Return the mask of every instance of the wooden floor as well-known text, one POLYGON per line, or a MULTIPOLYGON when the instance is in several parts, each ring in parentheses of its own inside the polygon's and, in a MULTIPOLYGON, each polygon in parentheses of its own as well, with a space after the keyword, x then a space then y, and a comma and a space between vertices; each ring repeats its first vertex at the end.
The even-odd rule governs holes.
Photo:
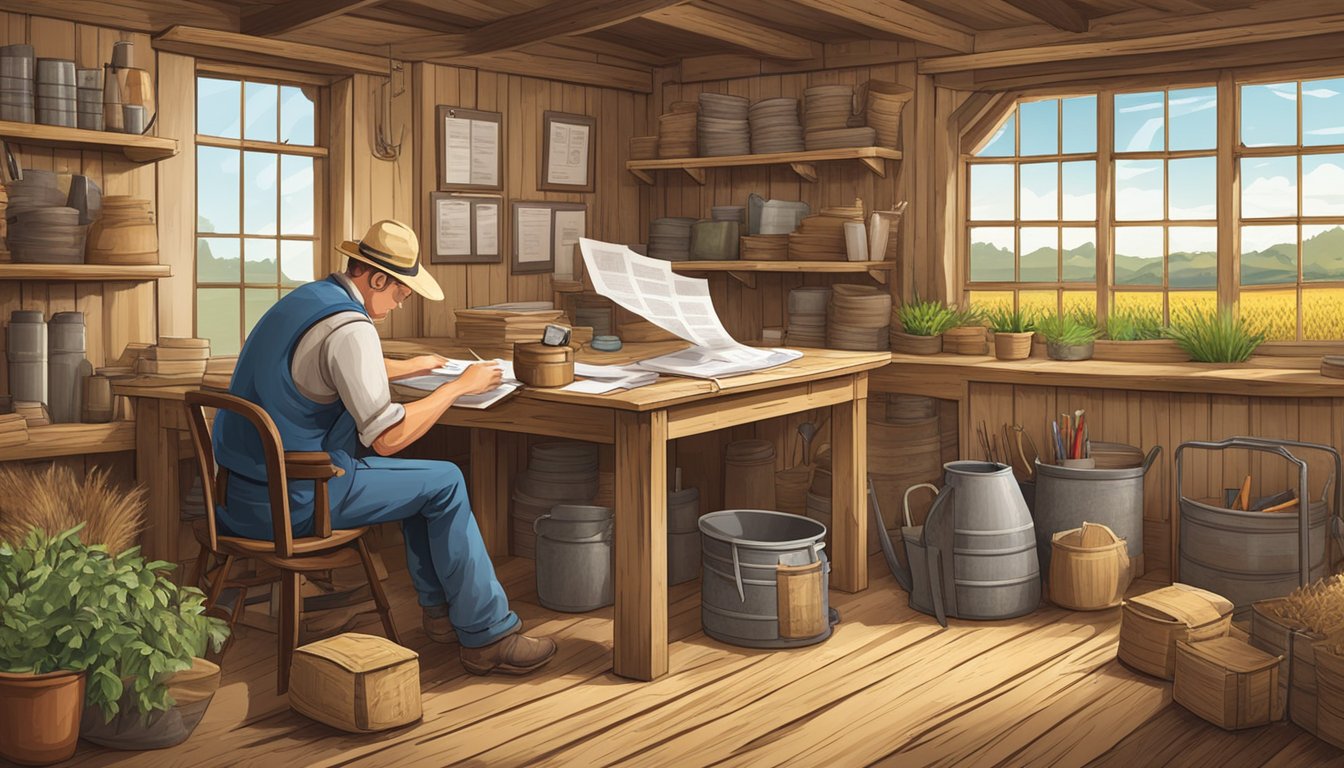
POLYGON ((672 588, 671 674, 653 683, 631 683, 610 673, 611 610, 579 615, 556 614, 536 606, 531 560, 510 559, 498 571, 528 628, 558 638, 560 655, 544 672, 527 678, 473 677, 462 672, 455 646, 432 645, 424 636, 405 572, 394 572, 389 583, 404 641, 421 654, 424 721, 403 729, 366 737, 341 733, 291 712, 274 690, 273 635, 244 629, 224 662, 224 682, 202 724, 188 742, 174 749, 150 753, 120 753, 82 746, 73 766, 399 766, 678 766, 1086 766, 1344 766, 1344 754, 1290 724, 1232 734, 1207 725, 1171 702, 1169 685, 1131 672, 1115 661, 1119 610, 1079 614, 1048 607, 1017 620, 991 623, 955 622, 943 630, 933 619, 911 611, 880 559, 872 562, 872 587, 859 595, 831 594, 844 619, 830 640, 814 648, 775 652, 744 650, 717 643, 699 632, 698 581, 672 588))

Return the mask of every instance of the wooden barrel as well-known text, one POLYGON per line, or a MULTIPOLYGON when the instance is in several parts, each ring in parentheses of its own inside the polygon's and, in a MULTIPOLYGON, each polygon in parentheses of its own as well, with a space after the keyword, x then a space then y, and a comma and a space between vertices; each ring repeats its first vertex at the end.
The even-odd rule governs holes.
MULTIPOLYGON (((907 488, 922 483, 938 483, 942 475, 942 458, 938 419, 936 416, 916 422, 897 424, 869 421, 867 442, 870 475, 887 530, 899 530, 902 499, 907 488)), ((926 495, 911 498, 912 520, 919 525, 933 500, 926 495)))
POLYGON ((1317 718, 1317 736, 1337 747, 1344 748, 1344 644, 1337 642, 1332 645, 1328 643, 1317 646, 1315 650, 1315 658, 1317 665, 1318 699, 1317 718))
POLYGON ((729 509, 755 509, 776 510, 775 481, 775 449, 773 444, 764 440, 742 440, 729 443, 725 449, 724 506, 729 509))
POLYGON ((808 490, 811 484, 814 469, 811 465, 801 464, 775 473, 775 484, 776 506, 779 511, 787 512, 793 514, 805 514, 808 490))
POLYGON ((1081 611, 1102 610, 1120 605, 1131 578, 1130 563, 1125 543, 1104 525, 1085 523, 1081 528, 1055 533, 1052 539, 1053 554, 1049 572, 1049 591, 1051 601, 1064 608, 1081 611))
POLYGON ((1279 679, 1279 692, 1286 702, 1292 721, 1309 732, 1317 734, 1318 684, 1316 644, 1323 640, 1323 636, 1282 618, 1281 610, 1285 603, 1283 598, 1257 601, 1251 608, 1251 644, 1272 654, 1282 657, 1279 679))

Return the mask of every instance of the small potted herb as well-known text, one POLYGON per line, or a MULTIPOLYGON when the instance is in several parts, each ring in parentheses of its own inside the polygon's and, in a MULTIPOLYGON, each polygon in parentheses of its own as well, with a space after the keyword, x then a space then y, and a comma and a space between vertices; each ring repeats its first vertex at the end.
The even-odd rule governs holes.
POLYGON ((1189 356, 1172 340, 1165 338, 1165 327, 1159 310, 1153 309, 1126 308, 1112 310, 1107 317, 1104 336, 1095 342, 1094 359, 1127 362, 1181 362, 1189 360, 1189 356))
POLYGON ((942 335, 958 321, 956 311, 935 300, 920 300, 917 295, 913 301, 903 303, 894 311, 901 330, 892 329, 890 333, 890 344, 892 351, 910 354, 923 355, 935 354, 942 351, 942 335))
POLYGON ((1095 341, 1100 334, 1094 322, 1090 322, 1078 312, 1048 315, 1038 319, 1035 324, 1036 331, 1045 338, 1048 358, 1066 361, 1086 360, 1092 357, 1095 341))
POLYGON ((1175 317, 1165 334, 1184 350, 1191 360, 1199 362, 1228 363, 1239 363, 1247 361, 1266 337, 1263 333, 1252 330, 1247 321, 1224 310, 1208 311, 1188 310, 1175 317))
POLYGON ((987 338, 984 312, 975 306, 955 311, 954 325, 943 334, 943 351, 963 355, 986 355, 987 338))
POLYGON ((994 333, 994 346, 996 358, 1002 360, 1018 360, 1030 357, 1032 341, 1034 334, 1034 320, 1019 308, 998 307, 988 313, 986 317, 989 327, 994 333))

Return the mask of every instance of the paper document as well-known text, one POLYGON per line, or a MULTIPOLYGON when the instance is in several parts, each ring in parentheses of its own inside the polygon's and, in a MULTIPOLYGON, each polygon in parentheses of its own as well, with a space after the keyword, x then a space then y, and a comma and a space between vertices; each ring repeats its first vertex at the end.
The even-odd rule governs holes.
POLYGON ((562 388, 563 390, 590 394, 603 394, 620 389, 632 389, 650 384, 656 381, 659 375, 655 372, 634 366, 607 366, 575 363, 575 375, 584 378, 562 388))
POLYGON ((682 375, 709 378, 738 374, 778 366, 802 356, 796 350, 753 348, 737 342, 724 328, 713 305, 706 280, 674 274, 668 262, 641 256, 625 246, 581 238, 580 245, 586 270, 597 292, 661 328, 693 344, 693 349, 637 363, 641 368, 682 375))
POLYGON ((445 198, 437 201, 437 222, 436 255, 443 256, 463 256, 471 254, 470 201, 465 199, 445 198))
MULTIPOLYGON (((460 396, 452 406, 476 409, 486 409, 516 391, 522 385, 514 376, 512 361, 496 360, 500 367, 502 375, 502 383, 495 389, 481 394, 460 396)), ((449 360, 444 365, 425 375, 395 380, 392 384, 420 391, 433 391, 444 384, 455 380, 471 365, 479 361, 449 360)))

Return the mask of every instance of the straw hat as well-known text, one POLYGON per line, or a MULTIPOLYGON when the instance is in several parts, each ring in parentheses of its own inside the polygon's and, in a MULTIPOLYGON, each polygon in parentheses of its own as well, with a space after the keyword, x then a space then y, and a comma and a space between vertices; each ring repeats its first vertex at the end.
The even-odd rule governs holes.
POLYGON ((360 242, 344 241, 336 249, 343 255, 375 267, 408 286, 416 293, 432 301, 443 300, 443 293, 437 282, 420 264, 418 238, 413 230, 403 223, 393 220, 382 220, 372 225, 360 242))

